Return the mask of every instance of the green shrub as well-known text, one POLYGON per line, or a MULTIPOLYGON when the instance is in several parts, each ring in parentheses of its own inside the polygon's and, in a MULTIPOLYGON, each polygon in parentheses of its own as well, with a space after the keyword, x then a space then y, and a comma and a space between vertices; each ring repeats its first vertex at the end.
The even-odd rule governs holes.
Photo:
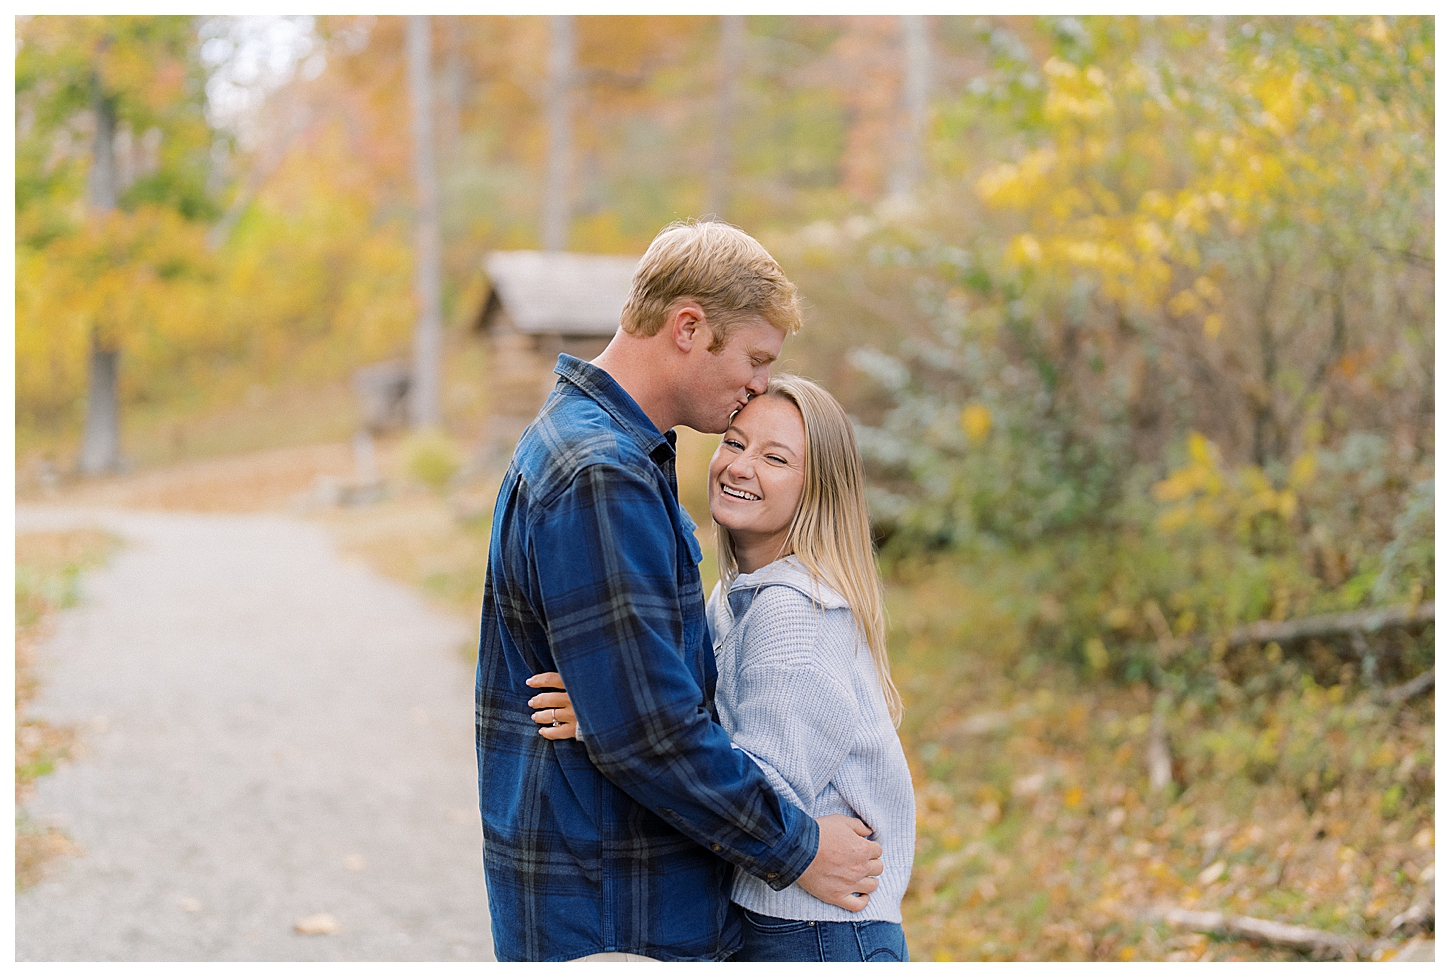
POLYGON ((410 478, 437 493, 442 493, 462 467, 463 461, 462 453, 454 441, 445 434, 434 430, 411 435, 404 446, 405 470, 410 478))

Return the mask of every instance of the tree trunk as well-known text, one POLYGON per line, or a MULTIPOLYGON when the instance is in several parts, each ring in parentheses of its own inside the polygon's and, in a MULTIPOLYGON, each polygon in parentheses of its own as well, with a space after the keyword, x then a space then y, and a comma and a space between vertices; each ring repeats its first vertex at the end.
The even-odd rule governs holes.
POLYGON ((731 159, 738 87, 737 80, 741 72, 745 34, 745 21, 742 15, 722 15, 720 19, 721 32, 716 95, 716 114, 707 187, 706 213, 724 217, 729 208, 731 159))
POLYGON ((118 472, 121 466, 119 426, 118 373, 119 350, 103 346, 98 330, 92 327, 87 410, 78 467, 82 475, 93 475, 118 472))
POLYGON ((902 40, 902 99, 900 148, 890 182, 891 196, 910 196, 916 192, 924 170, 926 119, 931 77, 931 57, 926 18, 921 15, 905 15, 900 17, 902 40))
MULTIPOLYGON (((120 471, 121 453, 119 423, 118 376, 119 350, 104 334, 101 323, 93 322, 91 326, 87 402, 81 449, 77 465, 80 474, 91 475, 120 471)), ((117 178, 115 158, 116 117, 114 104, 104 96, 98 79, 93 79, 92 104, 96 126, 93 144, 93 156, 87 184, 90 207, 94 215, 103 217, 116 209, 117 203, 117 178)))
POLYGON ((414 14, 408 18, 407 50, 415 151, 414 162, 417 205, 415 224, 415 295, 419 315, 414 329, 412 374, 408 398, 410 422, 414 428, 434 427, 439 423, 439 382, 441 351, 441 249, 437 179, 434 159, 432 82, 431 75, 431 18, 414 14))
POLYGON ((1275 388, 1278 380, 1277 343, 1272 320, 1272 304, 1276 289, 1279 271, 1277 263, 1270 259, 1262 300, 1257 311, 1257 323, 1262 384, 1251 391, 1253 426, 1253 463, 1261 468, 1282 455, 1282 437, 1275 408, 1275 388))
POLYGON ((572 131, 572 103, 575 53, 574 18, 568 15, 550 16, 550 46, 548 64, 548 82, 546 102, 547 152, 546 182, 544 189, 542 239, 544 250, 562 251, 567 245, 571 211, 571 195, 573 142, 572 131))
POLYGON ((445 148, 445 171, 457 165, 458 144, 463 130, 463 119, 467 88, 467 74, 463 51, 465 26, 464 18, 456 14, 445 17, 444 22, 448 43, 443 70, 441 128, 440 144, 445 148))
POLYGON ((115 143, 117 122, 114 103, 103 95, 99 79, 93 79, 92 107, 95 118, 95 131, 93 143, 93 158, 87 182, 89 201, 94 210, 103 214, 115 210, 118 203, 118 182, 115 152, 115 143))

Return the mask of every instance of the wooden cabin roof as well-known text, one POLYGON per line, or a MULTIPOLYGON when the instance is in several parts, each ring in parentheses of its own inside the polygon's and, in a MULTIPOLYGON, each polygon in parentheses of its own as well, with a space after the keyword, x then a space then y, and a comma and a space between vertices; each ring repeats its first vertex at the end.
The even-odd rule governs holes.
POLYGON ((494 251, 485 256, 484 267, 492 284, 475 326, 482 331, 490 331, 501 314, 506 312, 515 329, 526 334, 556 334, 566 336, 612 335, 617 328, 638 259, 634 257, 563 252, 520 251, 494 251))

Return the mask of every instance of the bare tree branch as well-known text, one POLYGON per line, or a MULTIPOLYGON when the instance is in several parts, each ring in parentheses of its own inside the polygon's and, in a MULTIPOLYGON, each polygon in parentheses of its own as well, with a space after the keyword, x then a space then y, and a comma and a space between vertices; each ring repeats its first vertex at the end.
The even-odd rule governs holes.
POLYGON ((1382 704, 1389 705, 1399 705, 1433 688, 1434 684, 1434 668, 1432 667, 1420 675, 1404 684, 1386 690, 1378 697, 1382 704))

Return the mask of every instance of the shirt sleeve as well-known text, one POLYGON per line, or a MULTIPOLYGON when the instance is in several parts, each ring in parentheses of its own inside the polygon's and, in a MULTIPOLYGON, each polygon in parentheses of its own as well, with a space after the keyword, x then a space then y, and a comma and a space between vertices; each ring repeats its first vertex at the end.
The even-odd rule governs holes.
POLYGON ((773 586, 756 597, 744 637, 749 651, 742 657, 735 699, 735 744, 755 758, 775 788, 806 810, 830 783, 851 750, 860 727, 858 701, 848 678, 856 645, 855 622, 849 611, 827 612, 804 595, 787 588, 773 586))
POLYGON ((815 857, 820 833, 814 820, 779 796, 750 758, 732 748, 728 734, 710 717, 701 688, 688 663, 678 585, 678 549, 668 504, 652 481, 624 467, 592 464, 579 471, 568 488, 539 514, 530 531, 531 560, 550 645, 579 722, 580 740, 591 760, 605 777, 683 834, 779 890, 794 882, 815 857))

